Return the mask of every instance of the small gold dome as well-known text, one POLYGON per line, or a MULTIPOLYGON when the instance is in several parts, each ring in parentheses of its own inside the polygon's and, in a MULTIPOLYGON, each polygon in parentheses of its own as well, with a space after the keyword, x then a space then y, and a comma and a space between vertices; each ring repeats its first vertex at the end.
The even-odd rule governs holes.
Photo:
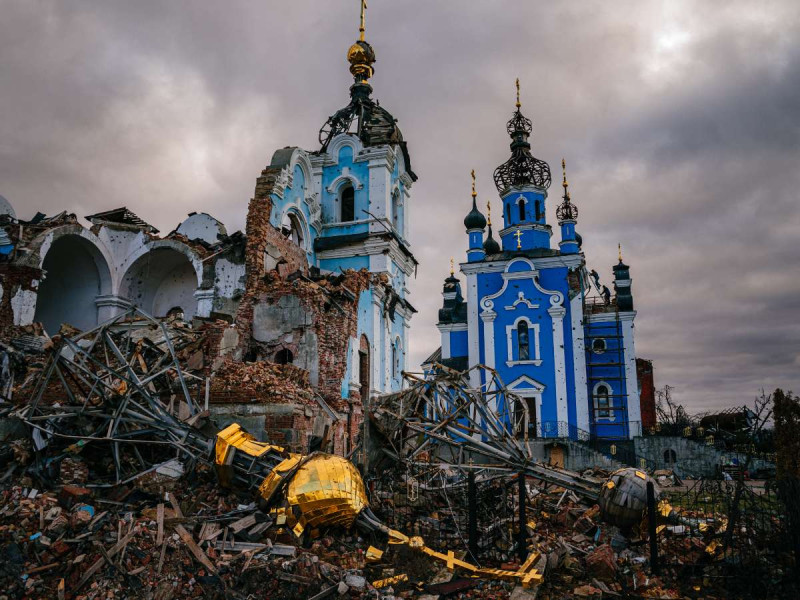
POLYGON ((374 51, 370 45, 364 41, 356 41, 348 50, 347 55, 347 59, 350 64, 350 72, 360 81, 365 81, 371 77, 373 73, 372 65, 376 59, 374 51))

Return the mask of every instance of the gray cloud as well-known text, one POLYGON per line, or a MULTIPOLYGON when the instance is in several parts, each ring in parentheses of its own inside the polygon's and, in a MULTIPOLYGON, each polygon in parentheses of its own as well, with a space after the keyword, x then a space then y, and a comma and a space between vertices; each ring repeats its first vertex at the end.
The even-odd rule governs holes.
MULTIPOLYGON (((572 195, 581 210, 579 226, 590 265, 609 280, 619 240, 632 271, 637 309, 637 353, 655 360, 657 383, 675 385, 677 398, 696 411, 749 401, 762 386, 800 389, 800 319, 797 314, 800 274, 800 204, 797 200, 800 123, 800 9, 796 2, 707 2, 532 3, 519 1, 467 2, 455 0, 374 1, 368 11, 368 38, 377 50, 375 96, 399 119, 420 178, 412 194, 412 247, 422 263, 410 299, 420 309, 412 328, 412 363, 416 363, 439 344, 434 323, 450 255, 463 260, 466 241, 461 222, 469 203, 469 169, 478 170, 480 202, 496 198, 490 172, 509 155, 504 125, 513 108, 513 79, 522 78, 524 112, 534 120, 533 151, 556 171, 561 156, 567 157, 572 195)), ((13 202, 21 218, 68 209, 82 215, 124 204, 163 230, 171 230, 189 210, 206 210, 224 220, 230 229, 242 228, 255 178, 277 148, 293 144, 316 150, 317 131, 327 116, 346 103, 349 77, 343 55, 357 32, 357 1, 221 2, 0 0, 0 192, 13 202)))

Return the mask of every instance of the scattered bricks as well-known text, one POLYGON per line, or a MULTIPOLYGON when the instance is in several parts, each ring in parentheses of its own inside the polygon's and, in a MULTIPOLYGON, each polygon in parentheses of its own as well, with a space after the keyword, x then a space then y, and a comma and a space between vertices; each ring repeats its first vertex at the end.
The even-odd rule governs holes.
POLYGON ((87 482, 89 477, 88 467, 81 461, 71 458, 66 458, 61 461, 60 468, 59 477, 62 483, 67 484, 83 484, 87 482))
POLYGON ((582 598, 594 598, 598 599, 603 597, 603 593, 602 590, 597 588, 590 585, 585 585, 577 587, 573 590, 573 594, 577 597, 582 598))
POLYGON ((613 581, 616 575, 617 567, 615 553, 609 544, 605 544, 599 547, 586 557, 586 562, 587 570, 599 579, 608 582, 613 581))
POLYGON ((58 495, 58 502, 63 508, 70 509, 76 504, 86 502, 91 498, 92 494, 90 490, 86 488, 72 485, 64 485, 58 495))

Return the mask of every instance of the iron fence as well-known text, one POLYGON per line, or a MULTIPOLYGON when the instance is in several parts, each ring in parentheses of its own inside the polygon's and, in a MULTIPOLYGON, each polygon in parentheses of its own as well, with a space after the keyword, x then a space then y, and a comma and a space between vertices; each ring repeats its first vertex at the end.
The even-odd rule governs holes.
MULTIPOLYGON (((388 525, 408 535, 421 536, 427 546, 441 552, 465 550, 469 553, 469 499, 467 478, 448 474, 444 471, 407 473, 401 478, 395 470, 367 480, 373 512, 388 525)), ((477 546, 474 550, 474 560, 480 565, 497 564, 509 560, 515 548, 514 530, 515 526, 516 492, 515 482, 506 475, 488 475, 479 473, 475 482, 476 490, 477 546)))
POLYGON ((675 510, 670 524, 658 529, 659 564, 664 568, 673 569, 687 588, 683 591, 691 596, 708 587, 725 589, 733 597, 794 597, 787 590, 798 583, 797 559, 800 555, 800 485, 796 482, 768 482, 763 486, 751 485, 743 481, 728 481, 704 479, 693 482, 686 490, 668 493, 667 499, 675 510))

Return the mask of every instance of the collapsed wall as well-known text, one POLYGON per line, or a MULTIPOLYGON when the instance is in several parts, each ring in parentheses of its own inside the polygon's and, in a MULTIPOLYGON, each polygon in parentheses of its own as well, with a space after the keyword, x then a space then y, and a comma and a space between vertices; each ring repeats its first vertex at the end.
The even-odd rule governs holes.
MULTIPOLYGON (((178 228, 164 236, 125 207, 89 216, 90 228, 82 226, 75 215, 63 212, 50 218, 40 214, 26 222, 4 214, 0 223, 9 251, 0 256, 0 341, 3 357, 15 355, 16 373, 2 376, 2 395, 26 403, 55 336, 88 331, 133 305, 185 331, 191 342, 179 355, 184 367, 207 381, 197 386, 198 399, 223 426, 238 419, 258 438, 282 445, 297 453, 320 449, 346 455, 354 449, 363 417, 361 388, 352 385, 347 358, 357 345, 359 296, 373 283, 388 288, 388 281, 365 270, 324 275, 309 266, 307 252, 286 232, 269 222, 273 208, 270 193, 285 169, 267 166, 259 179, 248 210, 246 234, 227 235, 222 224, 209 215, 192 213, 178 228)), ((44 391, 44 401, 58 402, 49 389, 44 391)))

